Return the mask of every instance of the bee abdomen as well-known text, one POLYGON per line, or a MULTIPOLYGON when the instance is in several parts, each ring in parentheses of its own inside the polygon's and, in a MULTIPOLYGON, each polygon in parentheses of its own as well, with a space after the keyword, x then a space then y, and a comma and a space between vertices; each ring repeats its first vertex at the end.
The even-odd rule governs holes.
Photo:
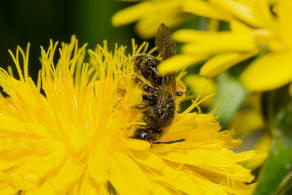
POLYGON ((157 101, 157 96, 153 95, 143 94, 142 98, 144 102, 145 101, 148 106, 155 106, 157 104, 158 100, 157 101))
POLYGON ((154 129, 158 129, 169 126, 172 122, 174 118, 175 114, 175 107, 174 100, 171 96, 167 99, 167 103, 165 105, 157 104, 148 108, 144 110, 143 115, 143 119, 146 123, 146 126, 154 129))

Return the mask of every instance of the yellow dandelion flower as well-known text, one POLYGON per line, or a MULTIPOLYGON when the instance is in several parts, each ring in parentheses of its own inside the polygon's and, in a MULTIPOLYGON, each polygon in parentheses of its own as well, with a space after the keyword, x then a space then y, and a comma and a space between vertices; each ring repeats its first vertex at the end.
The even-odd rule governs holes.
POLYGON ((180 30, 174 33, 174 39, 186 43, 183 48, 183 54, 175 57, 166 62, 161 65, 159 70, 163 73, 169 72, 204 61, 206 61, 200 71, 201 74, 207 76, 214 76, 244 60, 259 55, 261 56, 250 64, 241 75, 241 79, 247 89, 254 91, 270 90, 291 82, 292 78, 292 64, 291 51, 292 46, 290 18, 291 19, 292 2, 288 0, 274 1, 259 1, 211 0, 210 4, 230 16, 222 20, 230 21, 231 31, 217 32, 206 32, 195 30, 180 30))
POLYGON ((130 7, 117 12, 112 18, 112 22, 114 26, 118 26, 123 25, 137 21, 138 21, 135 27, 136 30, 139 35, 144 38, 150 38, 154 36, 157 28, 162 22, 171 28, 176 26, 181 23, 187 19, 189 15, 185 13, 183 13, 182 8, 182 4, 183 0, 150 0, 146 1, 142 1, 130 7))
MULTIPOLYGON (((229 129, 234 129, 234 137, 243 139, 243 143, 240 149, 245 148, 253 148, 257 153, 257 157, 252 160, 246 164, 247 167, 254 170, 255 169, 262 165, 265 160, 270 149, 270 145, 272 137, 267 131, 264 132, 260 130, 264 130, 266 128, 262 117, 261 108, 260 102, 261 94, 252 94, 254 93, 248 95, 243 103, 233 117, 228 126, 229 129)), ((209 109, 211 109, 214 104, 214 98, 210 97, 212 94, 216 94, 217 88, 217 83, 210 78, 205 77, 196 75, 189 75, 184 79, 187 85, 189 86, 193 93, 202 98, 206 98, 207 100, 201 104, 209 109)), ((220 108, 221 105, 219 100, 218 107, 220 108)), ((213 109, 217 109, 215 106, 213 109)))
MULTIPOLYGON (((161 23, 165 23, 170 28, 176 27, 191 18, 192 14, 199 15, 218 19, 217 16, 223 16, 218 18, 221 19, 226 19, 222 12, 215 7, 209 4, 208 2, 200 0, 144 0, 134 5, 119 11, 112 17, 112 22, 114 26, 118 26, 127 24, 138 21, 135 27, 138 34, 143 38, 150 38, 154 36, 157 28, 161 23)), ((210 26, 216 25, 213 21, 210 26)))
POLYGON ((79 48, 77 40, 73 37, 70 44, 62 43, 57 56, 57 43, 52 42, 47 50, 41 48, 41 67, 37 83, 33 82, 28 73, 28 58, 29 48, 25 51, 18 47, 15 55, 11 53, 16 66, 18 76, 13 76, 12 71, 0 70, 0 85, 3 90, 0 100, 0 194, 113 194, 206 194, 248 194, 253 189, 253 185, 246 185, 254 179, 249 170, 241 165, 255 155, 253 151, 234 153, 231 149, 239 144, 238 140, 233 140, 229 131, 220 132, 220 127, 212 114, 191 113, 196 103, 180 114, 176 114, 174 121, 167 129, 159 141, 166 141, 184 138, 184 142, 172 144, 151 144, 146 141, 129 138, 141 122, 142 111, 135 106, 142 101, 142 90, 133 81, 134 72, 132 59, 133 55, 147 52, 147 43, 139 47, 134 46, 132 55, 125 55, 126 47, 116 47, 113 52, 109 51, 106 46, 99 46, 94 50, 87 51, 85 46, 79 48))

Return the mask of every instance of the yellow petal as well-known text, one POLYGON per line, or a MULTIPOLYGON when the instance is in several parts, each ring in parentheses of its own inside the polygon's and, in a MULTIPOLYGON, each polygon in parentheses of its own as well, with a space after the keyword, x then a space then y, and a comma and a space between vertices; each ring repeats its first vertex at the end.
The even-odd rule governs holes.
POLYGON ((244 181, 248 180, 251 181, 253 177, 250 173, 250 171, 239 165, 235 163, 235 156, 237 155, 241 158, 237 159, 237 160, 241 159, 243 161, 254 156, 254 152, 250 151, 242 154, 234 154, 231 150, 217 150, 209 151, 202 149, 193 149, 195 150, 184 152, 171 152, 162 156, 162 158, 170 161, 193 166, 198 167, 201 169, 210 171, 216 173, 222 174, 222 175, 226 174, 226 171, 229 170, 227 174, 232 177, 232 179, 239 181, 244 181), (198 154, 201 158, 195 158, 198 154))
MULTIPOLYGON (((228 11, 237 18, 238 18, 244 22, 249 24, 252 26, 261 26, 261 22, 253 15, 252 9, 239 2, 232 0, 211 0, 211 2, 226 10, 227 11, 228 11)), ((218 9, 220 9, 219 7, 218 9)))
POLYGON ((158 70, 161 74, 164 74, 177 71, 177 70, 182 69, 186 67, 200 62, 206 59, 209 56, 203 55, 177 55, 179 56, 175 56, 163 62, 159 65, 158 70))
MULTIPOLYGON (((205 194, 202 188, 204 187, 200 187, 200 186, 199 182, 190 177, 186 172, 181 171, 177 171, 177 172, 178 177, 172 182, 174 186, 175 187, 180 191, 181 191, 187 194, 205 194)), ((169 177, 172 176, 171 178, 173 178, 176 174, 173 173, 177 173, 175 172, 173 172, 171 176, 170 174, 169 177)), ((198 178, 195 179, 199 180, 198 178)), ((171 181, 170 179, 169 183, 171 181)))
POLYGON ((47 178, 48 181, 46 182, 50 183, 49 179, 50 180, 52 181, 52 185, 51 187, 56 189, 56 191, 60 191, 66 192, 70 188, 70 184, 75 181, 75 180, 81 176, 84 169, 84 165, 81 165, 73 161, 76 159, 69 159, 64 162, 62 169, 61 167, 57 175, 53 175, 49 178, 47 178))
POLYGON ((240 110, 234 117, 230 125, 231 129, 235 129, 236 135, 237 137, 241 137, 247 134, 251 131, 259 129, 264 126, 263 122, 262 117, 259 111, 254 109, 242 109, 244 110, 240 110))
POLYGON ((187 14, 182 14, 181 3, 180 1, 173 0, 171 1, 156 1, 155 4, 153 2, 151 8, 148 13, 143 16, 139 21, 135 27, 135 29, 138 33, 138 34, 144 38, 150 38, 154 36, 158 27, 162 22, 166 24, 169 28, 172 28, 180 24, 188 18, 187 14))
MULTIPOLYGON (((212 94, 215 94, 216 92, 217 87, 215 82, 209 78, 204 77, 197 75, 188 75, 184 80, 186 83, 190 88, 194 94, 194 95, 199 96, 202 98, 203 98, 212 94)), ((203 105, 210 106, 211 106, 214 100, 213 96, 212 98, 207 99, 204 103, 203 101, 203 105)))
POLYGON ((167 26, 171 28, 180 24, 188 17, 186 14, 182 14, 182 5, 181 1, 173 0, 168 1, 145 1, 137 4, 128 8, 122 10, 118 12, 113 16, 112 21, 113 25, 118 26, 126 24, 133 22, 138 21, 135 27, 135 29, 140 36, 144 38, 150 38, 154 36, 157 28, 163 21, 167 26))
POLYGON ((109 169, 110 164, 109 164, 102 159, 105 158, 109 159, 109 161, 113 160, 107 155, 106 150, 104 147, 100 147, 95 150, 94 149, 89 157, 87 165, 89 167, 87 168, 89 176, 97 183, 104 183, 108 176, 106 175, 108 174, 103 171, 109 169), (95 173, 100 173, 98 174, 95 173))
POLYGON ((69 194, 84 195, 89 195, 104 194, 108 194, 107 184, 105 182, 104 185, 100 184, 99 186, 93 184, 92 179, 93 178, 90 178, 87 171, 84 171, 82 177, 74 183, 76 185, 71 185, 73 186, 69 189, 67 193, 69 194))
POLYGON ((249 161, 245 164, 247 168, 251 169, 255 169, 261 165, 262 165, 265 160, 267 157, 270 150, 272 138, 270 134, 269 133, 265 133, 260 139, 257 143, 255 147, 254 147, 257 152, 257 155, 250 161, 249 161))
POLYGON ((284 53, 276 53, 268 54, 257 60, 253 63, 249 65, 241 75, 241 80, 248 90, 255 91, 259 91, 270 90, 281 86, 288 83, 292 81, 292 56, 291 58, 292 53, 288 52, 284 53))
POLYGON ((240 22, 236 20, 232 20, 231 22, 230 20, 230 27, 232 31, 232 32, 239 33, 252 33, 252 31, 253 29, 247 25, 240 22))
POLYGON ((170 161, 179 163, 192 165, 195 166, 233 166, 234 164, 234 159, 229 157, 232 155, 232 152, 227 150, 215 151, 200 149, 193 149, 192 151, 176 152, 168 152, 170 153, 162 155, 161 157, 170 161), (200 156, 200 158, 196 158, 196 156, 200 156))
POLYGON ((172 28, 183 22, 186 18, 183 14, 182 16, 181 13, 171 12, 169 13, 162 13, 158 15, 157 13, 154 13, 154 15, 149 15, 151 16, 144 17, 136 24, 135 29, 139 35, 143 38, 148 39, 154 36, 156 32, 157 29, 162 22, 166 24, 169 28, 172 28))
MULTIPOLYGON (((169 163, 169 164, 174 166, 173 168, 169 168, 172 166, 167 166, 163 169, 163 174, 161 178, 157 178, 159 181, 160 179, 162 183, 172 183, 172 190, 177 191, 185 192, 187 194, 204 194, 204 190, 203 189, 205 184, 204 182, 202 186, 200 182, 201 178, 199 178, 199 174, 193 174, 196 175, 192 177, 192 174, 187 174, 191 172, 183 171, 181 170, 179 165, 173 165, 173 163, 169 163)), ((171 194, 175 194, 173 191, 171 194)))
POLYGON ((255 151, 251 150, 247 151, 238 153, 235 154, 236 158, 236 161, 239 162, 244 162, 248 161, 253 158, 257 155, 255 151))
POLYGON ((179 30, 173 33, 173 37, 176 41, 183 42, 194 42, 199 41, 203 39, 206 40, 211 38, 212 39, 216 39, 219 34, 220 33, 213 32, 209 32, 196 30, 182 29, 183 30, 179 30))
POLYGON ((281 33, 284 38, 284 39, 290 46, 291 48, 292 44, 292 39, 291 35, 292 31, 291 21, 292 15, 292 2, 289 0, 282 0, 278 2, 279 15, 280 33, 281 33))
POLYGON ((243 52, 251 52, 257 49, 257 46, 254 40, 254 38, 251 34, 241 33, 237 33, 226 32, 222 33, 217 33, 217 35, 212 37, 206 37, 206 38, 194 43, 186 44, 183 48, 183 52, 190 54, 198 53, 203 54, 214 54, 222 52, 234 52, 238 51, 243 52))
POLYGON ((151 153, 147 152, 141 152, 133 151, 134 156, 135 160, 141 163, 142 165, 153 168, 153 169, 160 170, 167 166, 165 162, 162 159, 155 155, 151 153))
POLYGON ((112 24, 115 26, 119 26, 134 22, 139 19, 150 9, 151 9, 151 3, 146 1, 146 2, 139 3, 117 12, 112 18, 112 24))
POLYGON ((128 138, 124 140, 126 145, 130 148, 132 149, 144 151, 148 150, 151 146, 152 145, 148 142, 142 140, 132 139, 128 139, 128 138))
POLYGON ((138 165, 131 158, 124 154, 117 152, 113 154, 114 158, 115 159, 108 163, 112 164, 111 165, 110 177, 109 179, 113 186, 117 189, 118 189, 119 194, 124 195, 128 194, 131 195, 140 194, 144 194, 146 195, 150 193, 150 189, 152 185, 149 185, 150 181, 142 171, 138 165), (129 186, 133 186, 130 189, 129 186), (125 179, 120 179, 123 178, 125 179))
POLYGON ((253 13, 255 17, 262 21, 263 24, 265 24, 265 26, 273 25, 275 22, 275 18, 271 11, 271 7, 270 2, 267 1, 269 0, 258 0, 253 2, 255 3, 252 5, 253 13))
POLYGON ((230 19, 230 15, 222 10, 215 7, 213 5, 206 1, 197 0, 195 1, 191 0, 187 0, 183 5, 183 10, 186 12, 193 14, 207 17, 212 18, 223 20, 227 20, 230 19))
POLYGON ((224 54, 221 54, 217 55, 206 62, 203 66, 200 71, 200 74, 204 76, 212 77, 224 71, 242 61, 254 55, 254 53, 243 53, 245 54, 237 53, 228 53, 224 54))
POLYGON ((12 195, 19 194, 19 190, 14 187, 10 186, 4 186, 6 187, 1 186, 0 190, 0 194, 7 195, 12 195))

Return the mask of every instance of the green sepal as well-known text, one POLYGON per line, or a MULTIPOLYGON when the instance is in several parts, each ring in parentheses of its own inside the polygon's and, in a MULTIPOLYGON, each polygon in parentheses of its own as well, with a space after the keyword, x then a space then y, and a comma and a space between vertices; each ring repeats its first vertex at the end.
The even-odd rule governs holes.
POLYGON ((215 115, 218 116, 219 123, 224 126, 222 127, 227 127, 234 115, 240 107, 245 98, 247 93, 246 91, 238 79, 227 72, 222 72, 218 77, 218 88, 213 106, 212 105, 211 110, 215 109, 215 115))

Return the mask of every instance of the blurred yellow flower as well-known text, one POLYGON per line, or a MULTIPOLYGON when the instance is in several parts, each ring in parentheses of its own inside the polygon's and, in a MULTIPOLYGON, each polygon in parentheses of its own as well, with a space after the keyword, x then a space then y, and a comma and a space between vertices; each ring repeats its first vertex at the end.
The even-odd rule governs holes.
POLYGON ((209 78, 194 74, 192 75, 190 75, 186 76, 184 80, 187 85, 188 86, 189 86, 192 93, 193 94, 201 99, 206 99, 203 103, 202 101, 202 105, 207 107, 210 108, 214 102, 214 96, 216 93, 217 89, 217 85, 215 81, 209 78))
POLYGON ((150 38, 154 36, 157 28, 161 23, 165 23, 169 27, 171 28, 176 26, 184 21, 188 18, 188 14, 182 12, 182 4, 183 0, 147 0, 138 3, 134 5, 117 12, 112 18, 112 22, 114 26, 118 26, 123 25, 137 21, 138 21, 135 27, 137 32, 141 37, 146 38, 150 38))
POLYGON ((206 76, 214 76, 244 60, 258 55, 260 56, 248 66, 241 75, 241 79, 248 90, 255 91, 270 90, 291 82, 292 78, 292 51, 292 42, 291 35, 292 29, 290 23, 292 16, 292 2, 288 0, 274 1, 259 0, 261 1, 210 0, 210 4, 225 13, 225 19, 218 15, 218 19, 229 21, 231 29, 230 31, 216 32, 192 30, 180 30, 174 33, 174 39, 186 43, 183 47, 183 54, 175 57, 161 64, 159 70, 163 73, 170 72, 207 60, 199 72, 206 76))
POLYGON ((257 158, 255 158, 251 161, 246 164, 247 167, 251 169, 255 169, 262 165, 266 159, 266 158, 269 153, 271 147, 271 143, 272 137, 266 127, 262 116, 261 105, 261 94, 255 93, 250 93, 246 98, 238 112, 234 115, 230 123, 229 128, 234 130, 235 134, 234 137, 239 137, 243 139, 243 143, 242 148, 252 148, 257 151, 257 158))
POLYGON ((272 144, 272 135, 267 131, 265 131, 258 140, 255 140, 255 144, 253 147, 257 152, 258 155, 251 161, 248 162, 244 165, 250 169, 256 169, 263 165, 263 164, 267 159, 268 155, 270 152, 272 144))
MULTIPOLYGON (((137 22, 135 27, 138 34, 143 38, 152 38, 155 34, 157 28, 161 23, 165 23, 168 27, 172 28, 176 27, 191 18, 192 14, 204 16, 212 18, 221 19, 226 19, 226 16, 217 8, 206 1, 198 0, 142 0, 142 1, 134 5, 119 11, 112 17, 112 25, 117 26, 128 24, 133 22, 137 22)), ((210 25, 211 29, 215 25, 217 24, 212 21, 210 25)), ((125 1, 130 1, 128 0, 122 0, 125 1)))
POLYGON ((259 130, 266 128, 264 122, 262 114, 261 105, 261 94, 257 93, 253 93, 255 94, 249 94, 245 99, 239 110, 234 116, 231 122, 230 123, 230 127, 231 129, 235 129, 236 134, 235 137, 242 137, 248 134, 252 131, 259 130))
POLYGON ((145 194, 249 194, 254 186, 246 184, 252 181, 253 177, 248 169, 240 165, 254 157, 254 151, 235 153, 230 149, 241 144, 239 140, 232 139, 230 131, 219 132, 220 127, 212 114, 201 114, 189 112, 197 106, 196 102, 185 111, 176 115, 173 123, 167 128, 165 133, 159 141, 175 140, 185 138, 183 143, 152 145, 148 142, 129 138, 141 122, 142 111, 134 106, 142 102, 142 91, 133 81, 133 67, 132 56, 141 53, 145 53, 147 49, 147 44, 140 47, 134 46, 132 55, 125 54, 126 47, 116 47, 113 52, 109 51, 106 46, 99 46, 94 50, 88 50, 88 61, 86 46, 79 48, 77 40, 73 37, 70 44, 62 43, 59 54, 55 54, 57 43, 51 43, 47 51, 41 49, 41 68, 37 83, 33 82, 28 73, 28 58, 29 48, 25 51, 18 47, 15 56, 11 53, 16 66, 18 76, 14 76, 10 68, 9 73, 1 68, 0 75, 0 85, 4 91, 0 98, 0 194, 113 194, 117 193, 122 195, 145 194))

